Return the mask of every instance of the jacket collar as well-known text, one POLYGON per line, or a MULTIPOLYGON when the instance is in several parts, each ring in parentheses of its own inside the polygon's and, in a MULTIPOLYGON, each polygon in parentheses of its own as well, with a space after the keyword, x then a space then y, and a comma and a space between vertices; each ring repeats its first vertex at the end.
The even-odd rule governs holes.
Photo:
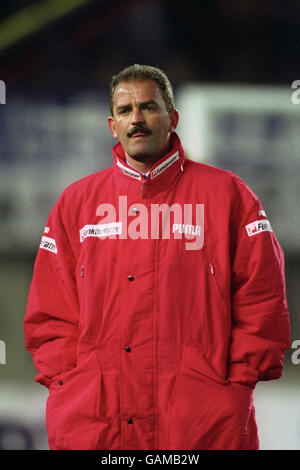
POLYGON ((147 198, 152 197, 160 193, 168 190, 180 177, 184 169, 185 157, 183 149, 179 137, 174 131, 171 136, 171 150, 151 167, 147 179, 142 173, 126 163, 126 159, 124 150, 120 142, 112 148, 114 160, 113 168, 119 190, 123 194, 135 192, 143 198, 147 198))

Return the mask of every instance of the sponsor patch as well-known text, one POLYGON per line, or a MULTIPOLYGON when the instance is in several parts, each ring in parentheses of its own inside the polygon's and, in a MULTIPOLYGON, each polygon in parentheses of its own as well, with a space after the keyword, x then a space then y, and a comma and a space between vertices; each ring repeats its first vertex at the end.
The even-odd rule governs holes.
POLYGON ((46 226, 44 230, 44 233, 49 233, 50 229, 51 228, 46 226))
POLYGON ((104 238, 113 235, 120 235, 122 230, 122 222, 113 222, 115 223, 102 224, 90 225, 86 225, 79 231, 80 233, 80 243, 81 243, 88 237, 97 237, 104 238))
POLYGON ((177 232, 181 234, 189 235, 194 236, 200 236, 201 234, 201 226, 197 225, 196 226, 188 224, 173 224, 173 228, 172 231, 173 233, 177 232))
POLYGON ((57 254, 57 249, 56 242, 53 238, 45 237, 47 236, 42 236, 41 242, 40 244, 40 248, 44 249, 53 253, 57 254))
POLYGON ((250 237, 254 235, 258 234, 265 231, 273 231, 271 226, 269 220, 258 220, 256 221, 251 223, 245 226, 248 236, 250 237))
POLYGON ((172 155, 166 160, 159 165, 153 170, 150 173, 151 179, 153 179, 164 171, 176 161, 179 159, 179 155, 177 151, 176 153, 172 155))
POLYGON ((141 176, 140 173, 136 172, 137 171, 132 170, 125 166, 117 159, 117 165, 120 167, 124 174, 128 175, 138 180, 141 180, 141 176))
POLYGON ((259 210, 258 212, 259 216, 263 216, 266 217, 266 214, 264 210, 259 210))

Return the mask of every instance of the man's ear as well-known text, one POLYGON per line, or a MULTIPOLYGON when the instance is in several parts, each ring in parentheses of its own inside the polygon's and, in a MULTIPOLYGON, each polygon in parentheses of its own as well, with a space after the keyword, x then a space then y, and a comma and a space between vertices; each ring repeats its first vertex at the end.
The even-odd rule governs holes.
POLYGON ((116 134, 115 127, 115 120, 113 116, 109 116, 108 119, 108 126, 111 133, 115 139, 118 139, 117 132, 116 134))
POLYGON ((175 109, 170 112, 170 132, 174 132, 177 127, 179 119, 179 112, 175 109))

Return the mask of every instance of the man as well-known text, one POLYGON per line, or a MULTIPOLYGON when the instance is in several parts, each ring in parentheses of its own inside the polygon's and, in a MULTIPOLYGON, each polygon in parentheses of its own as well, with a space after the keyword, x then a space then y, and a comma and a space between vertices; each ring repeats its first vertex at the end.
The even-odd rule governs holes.
POLYGON ((39 372, 35 380, 49 387, 46 415, 50 449, 255 449, 259 448, 253 403, 253 390, 258 380, 278 379, 281 375, 284 350, 289 347, 289 322, 285 291, 283 254, 259 200, 241 179, 235 174, 187 159, 175 130, 178 122, 178 112, 175 108, 171 85, 162 70, 136 64, 120 72, 111 81, 111 115, 108 119, 109 129, 118 142, 113 149, 113 166, 74 183, 65 190, 51 211, 37 256, 24 324, 27 347, 39 372))

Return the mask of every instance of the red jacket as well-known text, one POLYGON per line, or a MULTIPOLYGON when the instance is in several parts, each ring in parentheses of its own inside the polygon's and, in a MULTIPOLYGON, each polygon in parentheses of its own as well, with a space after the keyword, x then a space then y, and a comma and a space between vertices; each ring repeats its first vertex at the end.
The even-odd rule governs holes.
POLYGON ((253 403, 253 389, 258 380, 278 379, 281 375, 284 350, 289 348, 289 322, 285 290, 283 254, 259 200, 241 179, 233 173, 186 159, 177 134, 172 135, 172 151, 153 166, 147 179, 127 164, 120 144, 115 145, 113 167, 81 179, 65 190, 51 211, 37 256, 24 323, 26 344, 39 374, 35 380, 49 387, 46 416, 50 449, 257 449, 258 442, 253 403), (157 213, 164 208, 165 212, 157 220, 157 213))

